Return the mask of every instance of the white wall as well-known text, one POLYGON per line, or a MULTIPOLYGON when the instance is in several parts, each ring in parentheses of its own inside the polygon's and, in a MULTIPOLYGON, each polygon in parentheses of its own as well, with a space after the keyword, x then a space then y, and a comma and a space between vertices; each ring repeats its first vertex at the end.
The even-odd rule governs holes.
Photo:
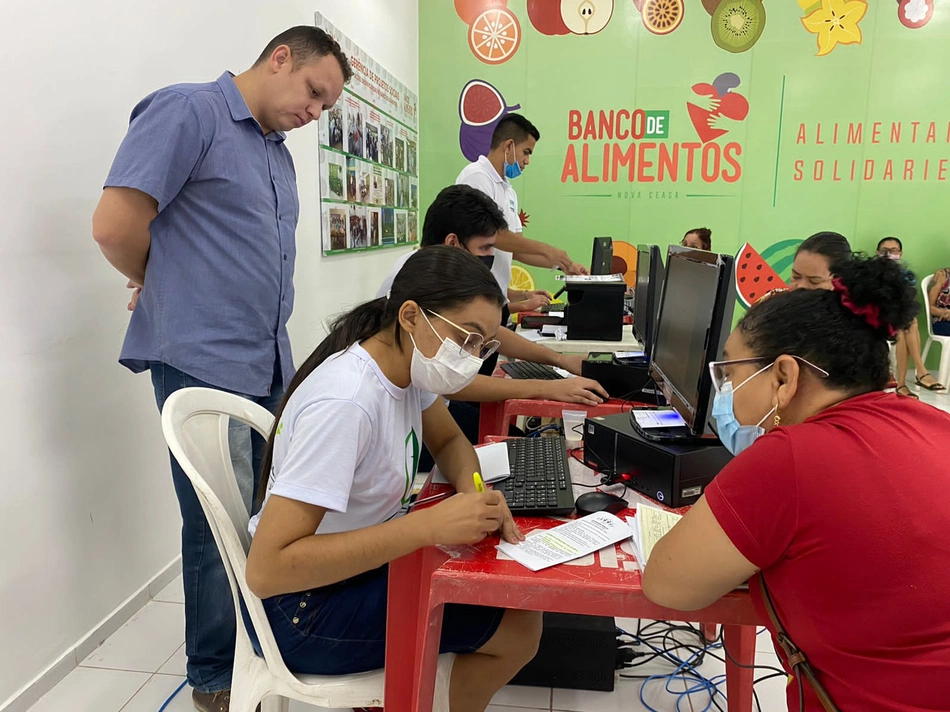
MULTIPOLYGON (((250 0, 145 3, 123 0, 52 1, 5 3, 0 28, 0 134, 0 406, 0 707, 177 556, 179 519, 149 377, 132 375, 116 363, 128 319, 124 279, 108 266, 90 237, 90 218, 115 151, 125 131, 130 110, 139 99, 156 88, 176 82, 213 80, 226 68, 236 72, 247 68, 270 38, 290 25, 312 23, 314 10, 319 10, 411 87, 418 89, 418 0, 272 0, 266 4, 250 0)), ((320 255, 315 125, 291 134, 287 142, 296 159, 302 213, 298 229, 297 306, 290 328, 298 363, 321 337, 321 318, 372 295, 399 251, 326 259, 320 255)))

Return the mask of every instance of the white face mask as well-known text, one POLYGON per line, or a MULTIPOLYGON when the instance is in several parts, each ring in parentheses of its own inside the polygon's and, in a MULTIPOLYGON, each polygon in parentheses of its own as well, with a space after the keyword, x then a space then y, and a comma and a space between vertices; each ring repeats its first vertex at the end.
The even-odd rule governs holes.
MULTIPOLYGON (((476 377, 482 365, 482 359, 464 352, 459 345, 450 339, 444 338, 438 352, 431 358, 424 356, 415 343, 414 337, 410 334, 414 349, 411 360, 410 372, 412 384, 424 391, 439 395, 448 395, 456 393, 468 386, 476 377)), ((434 333, 439 336, 424 313, 420 311, 434 333)))

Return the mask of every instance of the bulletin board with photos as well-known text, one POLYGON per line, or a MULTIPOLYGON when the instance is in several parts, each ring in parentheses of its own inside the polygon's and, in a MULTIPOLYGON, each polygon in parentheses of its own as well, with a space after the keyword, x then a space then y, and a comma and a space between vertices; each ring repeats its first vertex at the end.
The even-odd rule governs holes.
POLYGON ((418 139, 417 96, 402 84, 320 14, 316 13, 315 24, 339 42, 353 69, 353 77, 338 102, 322 114, 319 124, 319 153, 323 255, 379 249, 417 243, 419 234, 418 139))

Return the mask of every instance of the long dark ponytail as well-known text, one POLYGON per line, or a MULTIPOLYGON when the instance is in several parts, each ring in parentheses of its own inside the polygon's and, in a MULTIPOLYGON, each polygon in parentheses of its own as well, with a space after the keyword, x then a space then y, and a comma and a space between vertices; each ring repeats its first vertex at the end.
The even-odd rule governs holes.
MULTIPOLYGON (((285 408, 293 393, 307 377, 331 356, 396 325, 399 311, 405 301, 414 301, 422 308, 432 311, 450 310, 478 298, 487 299, 501 308, 506 302, 497 282, 487 267, 478 259, 463 249, 443 245, 427 247, 412 255, 395 277, 388 296, 366 302, 334 319, 328 335, 316 348, 296 372, 283 398, 276 415, 274 428, 269 435, 262 463, 261 481, 258 495, 261 502, 266 492, 273 460, 274 438, 285 408)), ((397 327, 394 333, 396 345, 401 347, 401 329, 397 327)))

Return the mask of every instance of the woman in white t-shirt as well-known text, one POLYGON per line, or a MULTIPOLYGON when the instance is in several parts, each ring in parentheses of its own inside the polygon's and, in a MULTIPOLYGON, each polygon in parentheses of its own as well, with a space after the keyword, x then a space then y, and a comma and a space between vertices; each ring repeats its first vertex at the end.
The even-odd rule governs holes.
MULTIPOLYGON (((472 473, 478 469, 477 456, 438 395, 458 392, 474 379, 484 358, 497 348, 496 334, 504 298, 489 268, 469 253, 450 247, 432 247, 412 255, 394 280, 389 296, 367 302, 337 320, 328 336, 297 372, 280 407, 264 460, 266 494, 262 511, 249 522, 253 541, 248 555, 247 578, 251 590, 262 599, 284 660, 292 671, 315 674, 345 674, 380 668, 384 664, 388 562, 425 546, 471 544, 498 530, 508 542, 523 540, 499 492, 476 493, 472 473), (423 440, 459 494, 431 508, 401 516, 407 506, 423 440)), ((445 605, 440 651, 458 653, 449 690, 452 712, 479 712, 536 652, 541 630, 540 613, 458 605, 445 605)))

